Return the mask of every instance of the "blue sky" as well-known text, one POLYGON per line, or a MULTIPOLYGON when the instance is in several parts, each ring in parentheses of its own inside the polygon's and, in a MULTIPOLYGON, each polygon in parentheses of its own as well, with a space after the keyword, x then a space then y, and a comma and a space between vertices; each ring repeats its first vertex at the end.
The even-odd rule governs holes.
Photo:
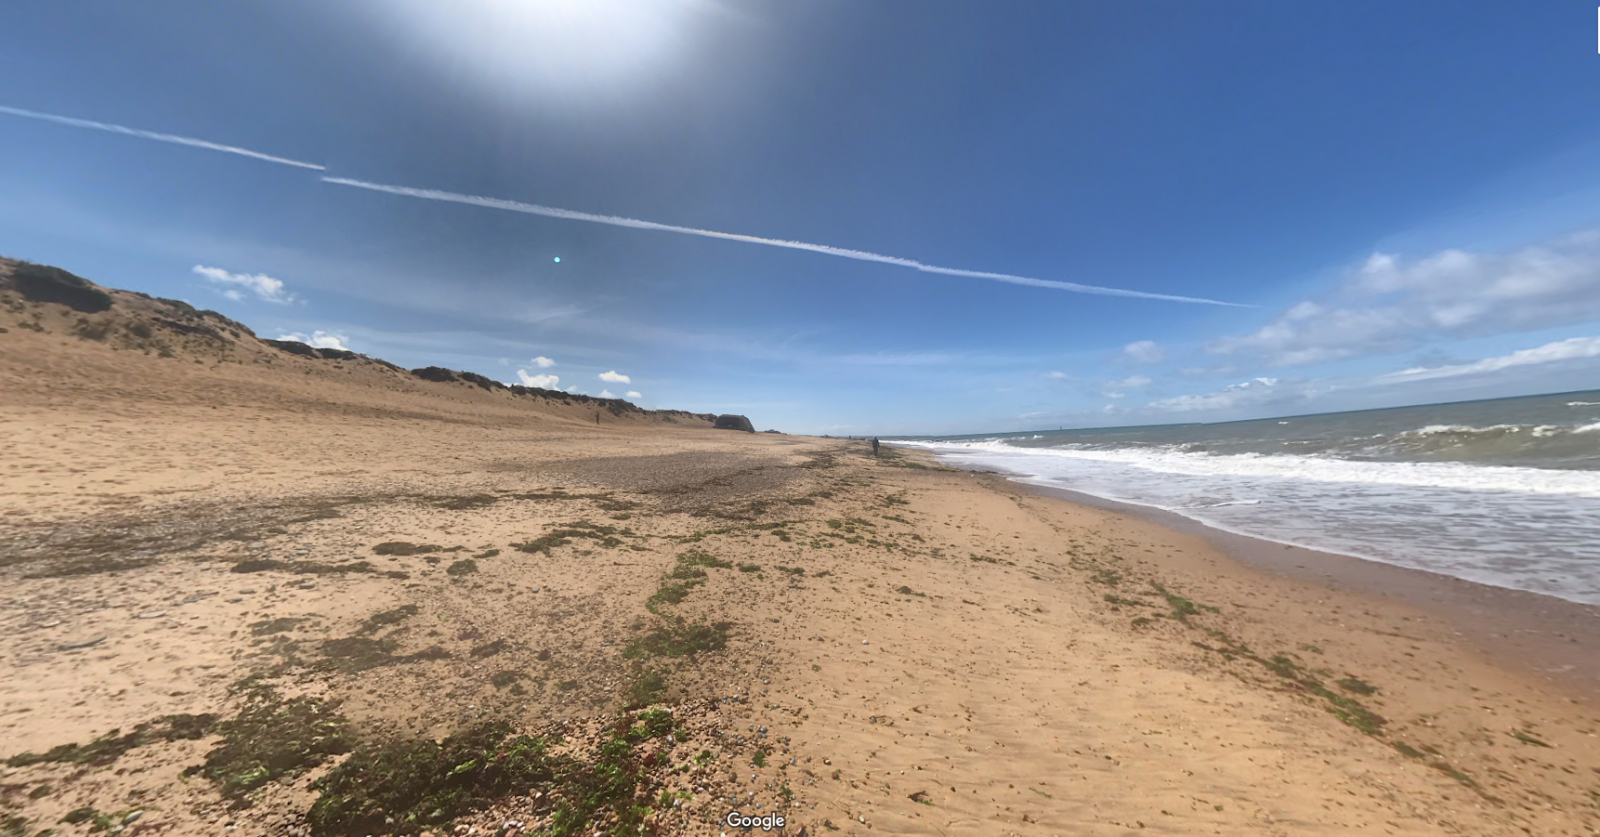
POLYGON ((763 429, 884 435, 1213 420, 1600 387, 1600 129, 1593 7, 1572 3, 1037 2, 1033 3, 819 2, 400 0, 101 3, 19 0, 0 7, 0 105, 190 138, 326 167, 322 170, 0 112, 0 255, 60 265, 104 284, 186 299, 244 321, 264 336, 301 335, 412 366, 442 365, 665 407, 748 414, 763 429), (339 185, 328 176, 880 254, 959 270, 1235 303, 1231 306, 1074 292, 751 243, 557 218, 339 185))

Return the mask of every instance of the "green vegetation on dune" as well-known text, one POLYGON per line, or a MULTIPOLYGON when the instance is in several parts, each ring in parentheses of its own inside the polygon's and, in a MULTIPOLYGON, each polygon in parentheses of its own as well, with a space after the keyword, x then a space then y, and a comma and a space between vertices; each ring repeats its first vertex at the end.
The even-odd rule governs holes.
POLYGON ((646 608, 653 613, 660 614, 663 607, 667 605, 676 605, 682 603, 688 596, 690 592, 699 582, 673 582, 663 583, 658 589, 646 602, 646 608))
POLYGON ((430 826, 442 826, 458 815, 485 806, 496 797, 553 781, 580 768, 571 758, 550 755, 548 738, 512 735, 509 726, 499 722, 459 733, 437 743, 431 740, 390 741, 358 748, 351 757, 316 784, 321 794, 305 817, 315 835, 392 833, 411 834, 430 826))
POLYGON ((347 723, 337 712, 338 704, 307 695, 284 700, 272 689, 258 686, 247 691, 245 705, 237 717, 217 724, 215 730, 224 739, 207 755, 204 764, 187 769, 185 775, 201 775, 217 784, 221 793, 240 807, 249 807, 246 794, 270 781, 297 774, 322 763, 326 758, 350 751, 350 736, 347 723))
POLYGON ((690 550, 678 556, 673 569, 663 575, 658 589, 646 602, 646 608, 656 615, 663 615, 663 606, 681 604, 693 589, 704 583, 708 576, 705 568, 729 569, 733 562, 717 558, 701 550, 690 550))
POLYGON ((660 669, 641 667, 635 675, 624 693, 624 702, 627 708, 636 709, 660 702, 666 696, 667 686, 664 671, 660 669))
POLYGON ((1203 611, 1211 613, 1220 613, 1220 609, 1213 606, 1198 604, 1187 598, 1172 592, 1158 582, 1152 581, 1151 585, 1168 603, 1172 610, 1172 618, 1185 622, 1192 616, 1197 615, 1203 611))
POLYGON ((251 633, 255 636, 265 636, 292 631, 299 625, 308 620, 302 617, 281 617, 269 620, 262 620, 251 624, 251 633))
POLYGON ((706 624, 674 621, 660 626, 628 643, 622 655, 627 659, 644 659, 650 657, 682 657, 725 649, 732 625, 729 621, 706 624))
POLYGON ((369 561, 355 561, 338 564, 330 564, 313 561, 286 562, 270 559, 250 559, 235 564, 232 568, 232 572, 240 574, 273 571, 280 571, 294 574, 313 575, 326 575, 350 573, 379 575, 390 578, 403 579, 409 578, 409 574, 402 571, 386 571, 375 568, 369 561))
POLYGON ((409 556, 441 551, 442 547, 431 544, 418 544, 401 541, 390 541, 377 544, 373 549, 375 554, 390 556, 409 556))
POLYGON ((114 305, 112 297, 89 281, 56 267, 24 262, 19 262, 12 267, 11 279, 14 286, 25 299, 34 302, 59 303, 81 313, 96 313, 108 310, 114 305))
POLYGON ((420 611, 416 604, 407 604, 396 608, 371 615, 365 620, 357 631, 358 635, 372 633, 397 624, 416 615, 420 611))
POLYGON ((389 740, 362 747, 315 785, 322 794, 307 813, 306 822, 317 837, 351 834, 411 834, 447 826, 454 818, 488 807, 495 800, 511 794, 541 794, 552 807, 550 824, 538 833, 550 837, 573 837, 590 832, 603 819, 614 821, 607 833, 615 837, 643 837, 650 808, 636 800, 650 800, 651 777, 637 746, 675 731, 682 736, 670 711, 654 710, 636 715, 624 715, 605 730, 591 759, 553 750, 564 741, 558 736, 515 734, 507 723, 484 724, 435 742, 431 740, 389 740))
POLYGON ((581 520, 559 526, 544 535, 512 546, 519 551, 531 554, 540 553, 548 555, 553 548, 570 544, 573 538, 579 538, 595 540, 603 547, 610 548, 620 546, 623 542, 619 536, 634 536, 634 532, 628 529, 593 523, 581 520))
POLYGON ((324 659, 317 667, 326 670, 334 670, 346 673, 357 673, 384 666, 433 660, 448 659, 451 655, 440 646, 436 645, 410 654, 398 655, 394 653, 399 643, 393 638, 374 639, 359 635, 327 640, 320 643, 319 650, 324 659))
POLYGON ((212 714, 183 714, 164 716, 154 721, 142 723, 126 734, 113 730, 83 745, 75 744, 60 745, 40 754, 28 752, 10 757, 4 762, 10 767, 19 767, 43 763, 58 763, 102 766, 113 762, 132 749, 157 742, 200 739, 209 734, 217 723, 217 716, 212 714))
POLYGON ((716 558, 708 553, 700 550, 691 550, 680 555, 677 560, 680 566, 706 567, 728 569, 734 565, 731 561, 716 558))

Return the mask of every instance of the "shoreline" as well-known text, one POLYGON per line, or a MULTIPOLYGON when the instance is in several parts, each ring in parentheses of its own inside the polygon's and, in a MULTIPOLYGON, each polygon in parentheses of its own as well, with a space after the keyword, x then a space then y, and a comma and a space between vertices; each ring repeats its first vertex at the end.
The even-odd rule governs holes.
POLYGON ((1381 597, 1427 611, 1441 618, 1461 641, 1497 665, 1566 686, 1590 698, 1600 698, 1600 607, 1539 593, 1507 588, 1346 554, 1313 549, 1221 529, 1168 510, 1026 481, 1024 474, 991 469, 962 468, 954 462, 938 461, 949 467, 1000 476, 1031 493, 1138 519, 1177 533, 1199 537, 1239 565, 1280 577, 1315 584, 1329 589, 1381 597))

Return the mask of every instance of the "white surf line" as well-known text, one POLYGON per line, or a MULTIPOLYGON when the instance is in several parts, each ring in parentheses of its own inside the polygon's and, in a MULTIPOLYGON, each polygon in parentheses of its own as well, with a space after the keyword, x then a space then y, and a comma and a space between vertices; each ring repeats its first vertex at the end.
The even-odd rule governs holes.
POLYGON ((325 166, 267 154, 240 147, 225 145, 183 136, 148 131, 119 125, 38 112, 0 105, 1 113, 74 127, 91 129, 169 143, 240 155, 268 162, 320 171, 326 171, 325 166))
POLYGON ((1034 278, 1009 274, 934 266, 908 259, 823 245, 700 229, 616 216, 595 214, 501 199, 455 193, 445 191, 381 184, 341 177, 323 176, 322 180, 327 183, 416 198, 457 203, 561 219, 574 220, 629 228, 667 232, 814 252, 826 255, 893 265, 928 273, 985 279, 1014 284, 1080 293, 1234 307, 1255 307, 1247 305, 1202 298, 1154 293, 1034 278))

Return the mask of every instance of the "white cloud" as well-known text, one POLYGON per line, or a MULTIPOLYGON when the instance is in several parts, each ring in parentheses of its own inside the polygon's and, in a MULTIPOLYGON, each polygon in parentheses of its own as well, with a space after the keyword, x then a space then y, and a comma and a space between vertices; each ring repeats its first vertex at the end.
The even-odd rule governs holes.
POLYGON ((1210 393, 1181 396, 1151 402, 1147 407, 1154 410, 1172 412, 1193 412, 1223 410, 1260 405, 1279 398, 1281 394, 1278 389, 1279 379, 1267 377, 1259 377, 1210 393))
POLYGON ((555 365, 555 361, 547 357, 540 356, 531 359, 530 363, 541 368, 548 368, 555 365))
POLYGON ((1476 254, 1449 249, 1423 259, 1408 262, 1393 254, 1376 253, 1347 275, 1340 287, 1323 299, 1302 301, 1253 333, 1213 341, 1205 348, 1212 354, 1251 356, 1277 366, 1293 366, 1367 355, 1408 351, 1433 338, 1482 336, 1529 330, 1600 319, 1600 229, 1503 254, 1476 254))
POLYGON ((603 389, 599 396, 601 398, 615 398, 614 394, 613 394, 607 389, 603 389))
POLYGON ((600 380, 612 383, 632 383, 629 376, 617 373, 613 370, 597 375, 600 380))
POLYGON ((1123 353, 1126 358, 1137 363, 1148 364, 1156 364, 1162 362, 1166 356, 1164 349, 1152 340, 1143 340, 1130 343, 1124 347, 1123 353))
POLYGON ((631 391, 626 392, 626 397, 635 399, 642 398, 642 394, 637 391, 633 391, 629 390, 631 391))
POLYGON ((1141 375, 1134 375, 1124 379, 1105 382, 1104 386, 1109 389, 1137 389, 1148 385, 1152 383, 1152 379, 1141 375))
POLYGON ((349 340, 348 336, 317 330, 310 336, 300 333, 281 334, 277 339, 287 341, 301 342, 316 348, 325 348, 346 351, 350 350, 345 341, 349 340))
POLYGON ((1516 351, 1506 355, 1488 358, 1471 363, 1450 365, 1428 368, 1413 368, 1379 377, 1378 382, 1387 383, 1487 374, 1517 367, 1600 357, 1600 337, 1580 337, 1551 343, 1538 347, 1516 351))
POLYGON ((234 274, 220 268, 199 265, 194 265, 191 271, 208 281, 225 287, 220 292, 228 298, 239 302, 244 297, 239 288, 251 291, 261 300, 280 304, 293 303, 297 299, 293 294, 286 292, 283 281, 264 274, 234 274))
POLYGON ((1074 378, 1071 374, 1059 371, 1051 371, 1046 373, 1046 377, 1055 380, 1070 380, 1074 378))
POLYGON ((530 375, 526 370, 518 369, 517 374, 523 386, 554 390, 559 388, 559 376, 550 374, 544 374, 530 375))

